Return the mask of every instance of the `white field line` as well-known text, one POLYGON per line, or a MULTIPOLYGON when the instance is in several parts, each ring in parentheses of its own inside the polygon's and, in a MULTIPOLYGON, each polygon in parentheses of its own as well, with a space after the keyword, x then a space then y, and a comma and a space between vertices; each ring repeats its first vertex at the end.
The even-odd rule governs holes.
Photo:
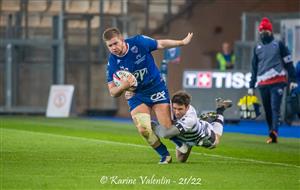
MULTIPOLYGON (((130 143, 117 142, 113 141, 96 139, 91 139, 82 137, 64 136, 66 135, 53 134, 38 132, 27 131, 23 131, 23 132, 32 133, 38 133, 43 135, 59 137, 62 137, 75 140, 80 140, 104 143, 109 144, 124 146, 128 146, 142 148, 146 148, 150 149, 150 147, 145 145, 134 144, 130 143)), ((239 161, 257 163, 259 164, 274 165, 286 167, 289 167, 300 168, 300 166, 296 165, 281 163, 274 162, 270 162, 258 160, 247 158, 240 158, 227 156, 212 154, 202 153, 196 152, 192 152, 192 154, 197 155, 212 157, 224 159, 227 159, 239 161)), ((12 130, 19 131, 21 130, 9 129, 7 130, 12 130)), ((174 151, 176 150, 174 149, 168 149, 174 151)))

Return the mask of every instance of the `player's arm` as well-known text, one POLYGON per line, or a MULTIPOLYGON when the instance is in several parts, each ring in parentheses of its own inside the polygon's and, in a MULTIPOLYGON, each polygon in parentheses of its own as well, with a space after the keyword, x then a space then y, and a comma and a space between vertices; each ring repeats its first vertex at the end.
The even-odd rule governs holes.
POLYGON ((180 134, 180 133, 179 129, 175 126, 173 125, 169 128, 164 127, 160 125, 156 125, 151 127, 153 127, 154 134, 155 133, 158 137, 165 138, 171 138, 180 134))
POLYGON ((284 63, 283 65, 287 72, 288 72, 288 76, 289 82, 293 82, 296 83, 296 74, 295 69, 293 65, 293 62, 292 57, 289 50, 288 49, 283 43, 283 42, 279 41, 281 42, 279 42, 280 54, 284 63))
POLYGON ((121 96, 123 92, 127 90, 132 86, 134 85, 134 79, 130 76, 126 79, 121 79, 121 85, 117 87, 114 83, 113 81, 109 82, 108 84, 108 88, 111 96, 113 97, 117 97, 121 96))
POLYGON ((188 130, 192 128, 197 124, 198 120, 196 113, 194 114, 189 114, 184 116, 180 119, 176 121, 174 125, 173 124, 170 128, 166 128, 162 126, 158 126, 157 132, 155 128, 155 133, 160 137, 167 138, 171 138, 180 134, 183 134, 188 130))
POLYGON ((117 87, 113 82, 109 82, 111 83, 108 83, 108 88, 111 96, 113 97, 117 97, 121 96, 122 92, 123 94, 124 89, 125 88, 121 86, 117 87))
POLYGON ((165 39, 157 40, 157 49, 162 49, 175 47, 182 46, 189 44, 193 36, 193 33, 188 33, 186 37, 185 38, 181 40, 177 40, 165 39))
POLYGON ((258 64, 258 57, 257 57, 255 49, 257 48, 254 48, 252 62, 251 78, 250 82, 249 83, 249 88, 254 89, 255 87, 256 82, 257 80, 258 64))

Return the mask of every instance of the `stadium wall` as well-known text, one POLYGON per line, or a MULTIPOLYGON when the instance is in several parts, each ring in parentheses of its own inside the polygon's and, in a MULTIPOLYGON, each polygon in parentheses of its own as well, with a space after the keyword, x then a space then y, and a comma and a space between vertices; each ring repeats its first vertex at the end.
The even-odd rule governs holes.
MULTIPOLYGON (((277 0, 272 0, 264 1, 258 0, 250 1, 244 0, 240 1, 232 0, 217 0, 215 1, 200 1, 189 15, 185 15, 181 18, 174 21, 170 24, 170 28, 168 33, 164 35, 156 35, 157 38, 182 38, 188 32, 194 32, 194 37, 192 43, 186 47, 182 47, 182 58, 180 64, 176 65, 170 65, 168 78, 169 80, 169 89, 171 93, 182 88, 182 74, 185 69, 213 69, 216 67, 215 54, 220 50, 222 42, 227 41, 233 44, 233 43, 241 38, 241 16, 243 12, 261 12, 264 16, 268 16, 267 12, 273 13, 290 12, 300 12, 300 5, 299 0, 289 0, 285 1, 277 0)), ((155 57, 158 64, 162 58, 162 53, 158 52, 155 57)), ((244 64, 251 64, 249 63, 241 63, 244 64)))
MULTIPOLYGON (((174 65, 169 65, 168 69, 168 87, 171 94, 178 90, 182 89, 182 75, 184 70, 212 70, 216 68, 215 54, 220 51, 222 42, 226 41, 232 44, 236 41, 241 39, 241 17, 243 12, 261 13, 265 16, 268 16, 268 13, 277 13, 300 12, 300 5, 299 0, 289 0, 285 1, 279 0, 270 0, 266 1, 260 0, 255 0, 251 1, 247 0, 243 0, 239 1, 235 0, 217 0, 213 1, 200 1, 193 9, 170 23, 168 30, 165 34, 157 33, 151 37, 159 39, 168 38, 181 39, 189 32, 194 32, 194 36, 192 42, 187 46, 182 48, 181 53, 181 63, 174 65)), ((123 108, 127 106, 125 100, 123 99, 119 101, 120 108, 118 114, 122 116, 129 116, 127 109, 123 108)), ((163 51, 155 51, 154 56, 157 64, 159 64, 163 58, 163 51)), ((251 64, 249 63, 241 63, 244 64, 251 64)))
MULTIPOLYGON (((182 74, 185 69, 198 70, 202 69, 209 70, 215 67, 214 55, 220 48, 222 41, 228 41, 232 43, 240 39, 241 33, 241 16, 243 12, 270 12, 274 13, 287 12, 299 12, 299 0, 270 0, 266 1, 258 0, 251 1, 247 0, 243 0, 239 1, 235 0, 215 0, 213 1, 207 0, 200 1, 193 9, 170 23, 168 32, 164 33, 156 33, 150 36, 158 39, 163 38, 183 38, 189 32, 194 32, 194 37, 192 43, 186 47, 182 48, 182 52, 181 63, 177 65, 170 65, 168 78, 170 94, 182 88, 182 74)), ((86 62, 79 63, 75 62, 82 56, 78 53, 66 66, 66 83, 75 85, 75 93, 76 109, 77 113, 83 113, 88 108, 105 110, 118 109, 118 116, 129 117, 128 107, 124 97, 120 98, 115 102, 109 95, 105 78, 105 63, 98 64, 92 63, 90 68, 91 74, 91 88, 89 102, 87 97, 86 73, 85 66, 86 62)), ((46 60, 38 60, 45 57, 41 50, 36 50, 29 52, 35 60, 29 60, 24 64, 19 62, 21 70, 19 78, 20 84, 18 92, 17 105, 33 105, 46 106, 50 86, 52 79, 52 75, 51 58, 47 59, 48 63, 44 65, 36 65, 46 60)), ((0 64, 0 89, 3 89, 4 81, 4 64, 0 64)), ((163 51, 156 51, 154 54, 157 64, 161 63, 163 51)), ((4 91, 0 90, 0 104, 4 105, 4 91)), ((42 34, 49 36, 50 30, 46 29, 42 34)), ((4 62, 3 56, 0 55, 0 63, 4 62)), ((71 41, 74 39, 69 36, 67 40, 71 41)), ((47 58, 52 55, 46 54, 47 58)), ((94 43, 98 40, 92 40, 94 43)), ((2 55, 4 54, 2 49, 2 55)))

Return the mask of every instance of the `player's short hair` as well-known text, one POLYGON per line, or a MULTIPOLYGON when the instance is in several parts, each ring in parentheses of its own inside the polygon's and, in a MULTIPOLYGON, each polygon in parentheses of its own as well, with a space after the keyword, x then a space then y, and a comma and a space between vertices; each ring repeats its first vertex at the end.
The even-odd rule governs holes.
POLYGON ((102 39, 105 41, 107 41, 113 38, 113 37, 120 36, 121 34, 120 30, 118 28, 112 27, 111 28, 107 28, 103 33, 102 35, 102 39))
POLYGON ((191 95, 184 91, 177 91, 177 92, 173 94, 172 98, 171 102, 172 100, 172 103, 176 103, 176 104, 188 106, 191 102, 191 97, 192 99, 191 95))

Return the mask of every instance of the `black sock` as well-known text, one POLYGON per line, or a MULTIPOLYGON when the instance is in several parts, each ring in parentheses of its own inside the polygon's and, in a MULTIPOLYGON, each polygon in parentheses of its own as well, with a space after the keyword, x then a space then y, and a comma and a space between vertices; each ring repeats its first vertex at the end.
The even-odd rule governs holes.
POLYGON ((225 110, 225 108, 223 107, 218 108, 216 110, 217 114, 223 115, 223 114, 225 110))

